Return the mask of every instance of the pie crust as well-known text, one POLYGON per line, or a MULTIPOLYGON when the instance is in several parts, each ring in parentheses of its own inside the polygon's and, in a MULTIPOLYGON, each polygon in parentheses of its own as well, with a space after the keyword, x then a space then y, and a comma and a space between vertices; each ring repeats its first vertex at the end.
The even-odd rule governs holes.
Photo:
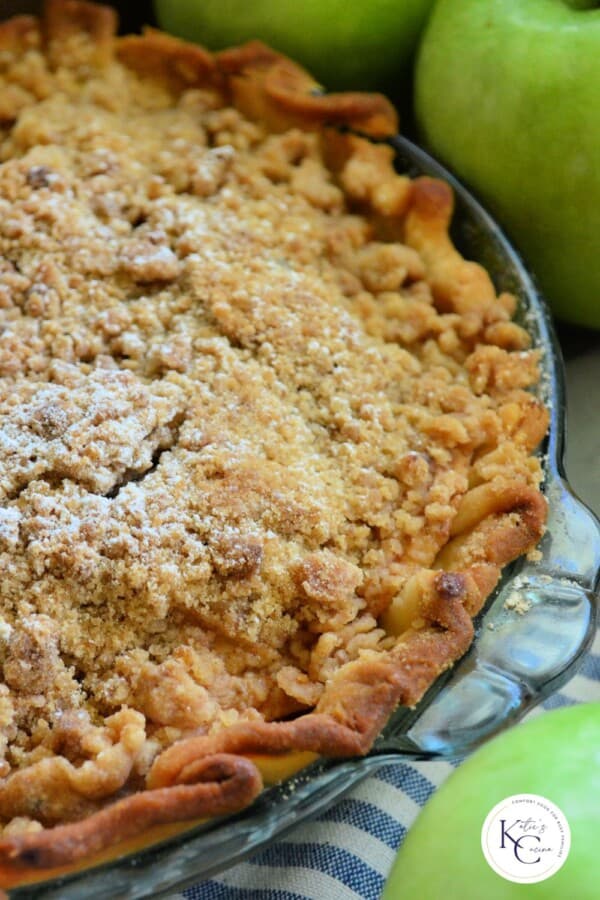
POLYGON ((391 147, 375 140, 397 132, 395 109, 380 94, 327 94, 298 65, 258 42, 214 54, 154 30, 119 38, 112 9, 76 0, 49 0, 41 19, 23 16, 0 24, 0 654, 4 676, 0 691, 0 864, 6 869, 48 868, 68 864, 160 823, 229 814, 249 804, 263 788, 257 758, 304 751, 329 756, 364 755, 397 705, 414 706, 438 675, 464 654, 473 638, 473 620, 508 562, 533 550, 544 529, 546 509, 536 448, 547 429, 548 413, 531 390, 539 379, 538 354, 524 329, 511 320, 517 300, 496 292, 485 270, 459 256, 449 236, 453 192, 441 181, 395 174, 391 147))

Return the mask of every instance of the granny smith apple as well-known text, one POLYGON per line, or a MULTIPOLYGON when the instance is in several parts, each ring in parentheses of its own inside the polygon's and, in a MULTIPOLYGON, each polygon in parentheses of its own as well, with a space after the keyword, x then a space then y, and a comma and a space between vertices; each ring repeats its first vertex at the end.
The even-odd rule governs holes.
MULTIPOLYGON (((426 804, 409 833, 397 857, 381 900, 416 898, 420 900, 527 900, 596 900, 598 896, 598 850, 600 839, 600 703, 588 703, 549 712, 510 729, 483 746, 458 768, 426 804), (515 883, 500 876, 488 865, 481 848, 481 832, 488 815, 499 802, 518 794, 537 794, 558 807, 566 818, 571 836, 570 849, 562 866, 547 879, 536 883, 515 883)), ((529 875, 530 862, 523 866, 529 875)), ((510 851, 511 845, 508 836, 505 841, 510 851)), ((510 831, 512 821, 505 826, 510 831)))
POLYGON ((198 42, 212 49, 218 49, 256 38, 291 56, 310 70, 313 75, 329 88, 352 88, 367 89, 380 86, 402 70, 414 50, 418 37, 434 0, 155 0, 157 19, 162 28, 184 38, 198 42))
POLYGON ((558 318, 600 328, 600 3, 583 0, 439 0, 430 16, 417 56, 415 79, 415 111, 423 141, 464 180, 468 182, 508 232, 536 276, 558 318))

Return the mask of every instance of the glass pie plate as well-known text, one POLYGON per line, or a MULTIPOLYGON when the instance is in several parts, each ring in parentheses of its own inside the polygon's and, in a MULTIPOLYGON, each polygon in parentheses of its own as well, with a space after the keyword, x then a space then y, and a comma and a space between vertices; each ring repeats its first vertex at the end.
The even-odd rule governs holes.
POLYGON ((128 847, 111 860, 86 866, 73 873, 10 890, 10 898, 78 900, 83 896, 110 900, 155 897, 207 878, 254 853, 308 817, 318 813, 379 766, 401 760, 453 758, 470 752, 486 739, 512 724, 571 678, 592 639, 595 626, 595 589, 600 568, 600 523, 574 495, 565 481, 562 462, 565 426, 565 392, 561 355, 546 307, 524 265, 492 219, 462 185, 424 151, 403 137, 393 138, 399 171, 441 177, 453 186, 457 200, 452 235, 462 254, 485 265, 499 290, 510 290, 520 298, 518 315, 543 353, 540 394, 551 410, 551 428, 541 451, 545 473, 545 494, 549 504, 549 518, 538 561, 519 560, 510 567, 476 623, 476 638, 466 657, 437 681, 414 710, 401 708, 392 717, 366 757, 348 760, 319 760, 264 791, 250 808, 231 816, 193 826, 178 826, 178 831, 133 851, 128 847))

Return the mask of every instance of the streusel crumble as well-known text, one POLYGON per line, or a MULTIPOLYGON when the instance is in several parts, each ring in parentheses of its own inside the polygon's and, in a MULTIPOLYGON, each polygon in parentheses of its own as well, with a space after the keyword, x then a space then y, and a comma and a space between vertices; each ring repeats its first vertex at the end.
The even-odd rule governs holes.
MULTIPOLYGON (((277 65, 304 90, 305 73, 258 44, 214 56, 158 34, 113 40, 111 13, 88 4, 54 0, 43 20, 13 19, 0 32, 0 650, 5 679, 0 688, 0 817, 5 827, 0 853, 17 864, 54 865, 115 839, 114 822, 64 849, 65 824, 155 793, 217 786, 239 776, 246 786, 220 808, 202 800, 164 805, 163 820, 228 810, 248 803, 260 788, 258 773, 243 754, 298 748, 340 754, 364 752, 396 703, 414 704, 436 675, 463 653, 472 638, 471 618, 491 590, 504 563, 534 546, 544 526, 540 463, 531 454, 546 429, 547 412, 527 389, 538 380, 537 354, 523 329, 511 321, 515 299, 495 292, 484 270, 459 258, 447 236, 452 196, 442 183, 394 175, 389 148, 326 129, 320 122, 361 123, 357 102, 309 92, 296 105, 267 84, 277 65)), ((161 819, 135 809, 139 826, 161 819)), ((376 114, 390 115, 380 97, 372 100, 376 114)))

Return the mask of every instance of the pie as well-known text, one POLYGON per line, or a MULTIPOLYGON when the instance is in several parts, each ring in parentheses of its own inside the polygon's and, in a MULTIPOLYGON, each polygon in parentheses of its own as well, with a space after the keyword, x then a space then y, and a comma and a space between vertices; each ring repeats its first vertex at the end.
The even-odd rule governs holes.
POLYGON ((259 42, 213 54, 157 31, 117 38, 115 13, 107 7, 71 0, 49 0, 41 19, 17 16, 0 26, 0 654, 0 865, 44 869, 70 863, 155 824, 232 813, 249 804, 263 788, 258 760, 290 753, 347 756, 365 754, 397 705, 413 706, 441 672, 463 655, 474 637, 473 620, 508 562, 535 549, 547 516, 536 449, 547 428, 548 414, 533 389, 539 378, 539 352, 513 317, 517 300, 496 290, 484 269, 460 257, 448 235, 453 193, 442 181, 396 174, 391 147, 380 139, 398 130, 394 109, 380 94, 327 94, 297 65, 259 42))

